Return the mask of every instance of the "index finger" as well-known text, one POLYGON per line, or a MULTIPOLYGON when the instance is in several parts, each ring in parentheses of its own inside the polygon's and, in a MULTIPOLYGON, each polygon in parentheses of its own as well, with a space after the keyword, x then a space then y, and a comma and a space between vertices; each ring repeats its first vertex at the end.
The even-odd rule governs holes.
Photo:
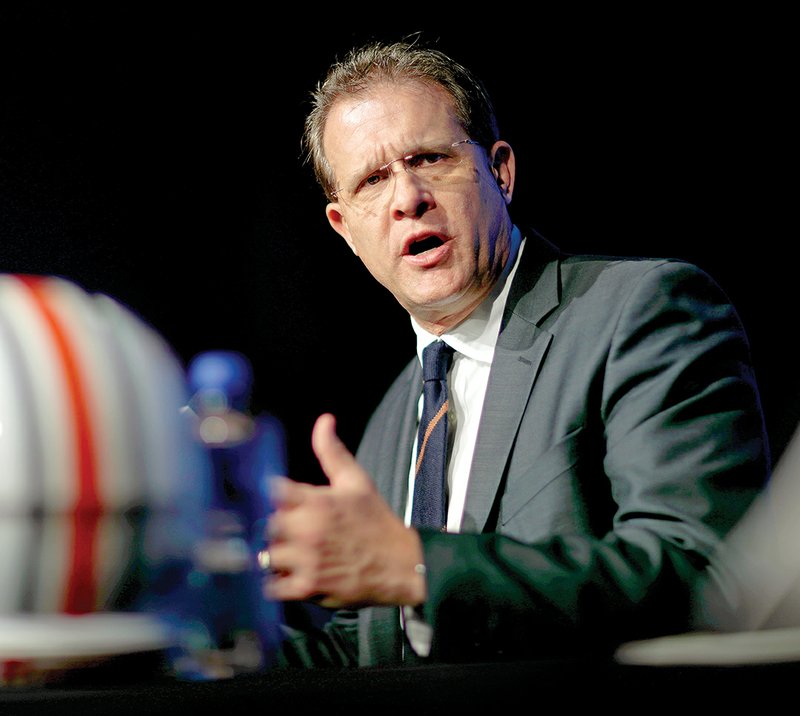
POLYGON ((270 499, 274 507, 278 508, 289 507, 297 507, 305 501, 306 493, 312 486, 305 485, 286 477, 279 476, 271 479, 269 487, 270 499))

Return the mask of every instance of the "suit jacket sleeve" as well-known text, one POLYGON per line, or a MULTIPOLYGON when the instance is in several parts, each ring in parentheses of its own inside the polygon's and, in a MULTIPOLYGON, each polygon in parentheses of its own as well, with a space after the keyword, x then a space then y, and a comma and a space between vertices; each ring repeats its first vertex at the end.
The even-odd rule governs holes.
POLYGON ((691 626, 693 585, 709 564, 721 539, 743 513, 766 478, 768 467, 767 441, 746 339, 735 311, 719 288, 702 271, 682 262, 569 263, 560 265, 561 296, 558 308, 537 322, 536 332, 550 341, 538 371, 487 521, 479 532, 463 534, 422 533, 428 576, 429 598, 424 612, 434 629, 432 659, 450 661, 522 658, 605 651, 626 640, 682 631, 691 626), (564 459, 552 468, 554 447, 564 459), (550 475, 536 475, 547 463, 550 475))

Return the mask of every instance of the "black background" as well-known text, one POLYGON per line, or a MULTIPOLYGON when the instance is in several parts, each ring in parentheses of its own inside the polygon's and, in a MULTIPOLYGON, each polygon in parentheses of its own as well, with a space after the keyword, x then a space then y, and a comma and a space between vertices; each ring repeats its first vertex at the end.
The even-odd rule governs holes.
POLYGON ((790 101, 797 81, 789 66, 788 18, 744 11, 584 10, 501 12, 501 8, 455 9, 451 17, 433 18, 431 8, 357 5, 253 9, 248 5, 49 4, 6 3, 0 11, 0 271, 60 274, 91 290, 110 294, 138 313, 168 340, 184 363, 202 349, 226 348, 244 351, 255 367, 254 410, 271 412, 286 424, 291 472, 297 479, 319 480, 308 444, 313 419, 324 409, 338 414, 341 437, 354 449, 372 407, 414 350, 408 318, 387 292, 376 284, 325 221, 323 199, 300 155, 300 136, 309 92, 331 60, 353 44, 376 37, 391 40, 415 31, 479 72, 494 97, 503 134, 517 153, 518 181, 513 207, 517 221, 532 225, 566 251, 686 257, 715 276, 738 308, 750 337, 774 452, 780 455, 800 416, 793 327, 796 322, 794 255, 796 231, 786 217, 796 164, 789 160, 790 101), (356 358, 354 344, 366 338, 375 347, 374 359, 356 358), (353 20, 374 11, 392 20, 353 20))

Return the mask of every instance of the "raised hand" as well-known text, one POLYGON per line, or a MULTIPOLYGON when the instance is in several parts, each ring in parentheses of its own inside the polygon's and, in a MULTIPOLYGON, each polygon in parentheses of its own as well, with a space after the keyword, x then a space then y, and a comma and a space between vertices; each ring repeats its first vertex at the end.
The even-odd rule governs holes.
POLYGON ((316 421, 312 434, 312 447, 330 485, 318 486, 296 482, 286 478, 276 480, 273 492, 274 511, 269 524, 271 574, 266 583, 267 594, 271 598, 284 601, 313 599, 328 608, 355 607, 370 605, 415 605, 423 602, 426 595, 425 579, 419 567, 423 560, 421 543, 417 532, 407 527, 377 492, 371 479, 336 434, 334 416, 325 413, 316 421))

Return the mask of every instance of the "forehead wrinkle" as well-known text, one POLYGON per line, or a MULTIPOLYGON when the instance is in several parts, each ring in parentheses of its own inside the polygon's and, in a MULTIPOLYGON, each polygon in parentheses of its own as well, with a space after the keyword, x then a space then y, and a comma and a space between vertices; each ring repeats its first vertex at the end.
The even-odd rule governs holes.
POLYGON ((403 155, 412 148, 411 143, 415 141, 407 128, 397 131, 394 119, 400 110, 399 106, 387 107, 385 103, 366 100, 342 109, 340 117, 340 125, 347 142, 358 146, 361 151, 358 155, 351 154, 355 171, 369 171, 403 155), (377 142, 367 145, 359 139, 365 134, 371 133, 371 126, 376 128, 372 135, 378 138, 377 142))
MULTIPOLYGON (((382 83, 338 101, 329 115, 328 126, 336 125, 336 144, 340 147, 357 147, 357 152, 344 152, 353 161, 343 174, 346 177, 371 171, 403 156, 428 142, 443 140, 441 135, 453 129, 461 129, 449 96, 445 91, 437 86, 417 81, 395 83, 382 83), (418 124, 419 114, 408 115, 408 94, 415 95, 420 105, 430 114, 427 124, 434 123, 433 127, 418 124), (444 112, 428 112, 431 105, 444 108, 444 112), (363 142, 363 137, 371 137, 369 147, 363 142), (446 127, 440 120, 446 118, 446 127)), ((329 134, 324 140, 332 141, 329 134)))

